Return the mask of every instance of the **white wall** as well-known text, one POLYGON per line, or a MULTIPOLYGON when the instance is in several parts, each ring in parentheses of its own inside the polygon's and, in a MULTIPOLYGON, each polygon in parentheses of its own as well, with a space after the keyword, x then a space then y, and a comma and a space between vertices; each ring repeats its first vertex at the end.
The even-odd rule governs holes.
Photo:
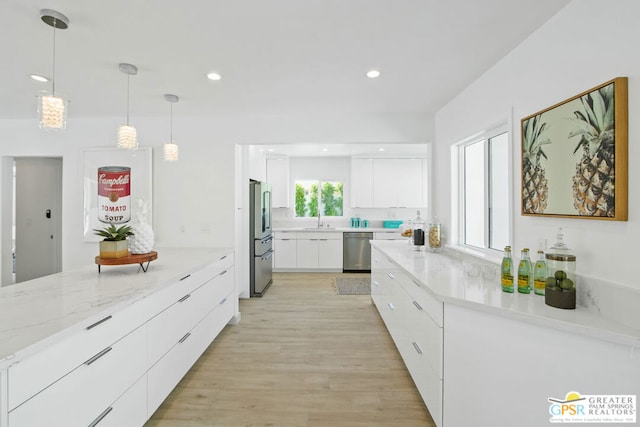
MULTIPOLYGON (((165 163, 162 159, 162 144, 168 139, 169 125, 167 117, 156 118, 132 117, 130 122, 137 127, 140 145, 154 147, 153 165, 154 229, 158 246, 234 246, 234 167, 235 145, 266 144, 306 142, 351 143, 359 142, 414 143, 432 139, 433 119, 419 115, 402 114, 334 116, 292 114, 287 116, 251 115, 216 117, 182 117, 174 115, 174 137, 180 148, 180 160, 176 163, 165 163)), ((82 239, 82 150, 86 147, 107 147, 115 145, 116 129, 123 118, 75 118, 71 110, 68 130, 59 134, 39 130, 35 118, 27 120, 0 120, 0 157, 23 156, 58 156, 63 158, 63 270, 93 263, 97 250, 95 243, 84 243, 82 239)), ((0 212, 0 241, 6 241, 7 225, 6 212, 0 212)), ((0 169, 0 178, 11 175, 0 169)), ((5 168, 10 162, 0 162, 0 168, 5 168)), ((3 250, 3 258, 12 255, 3 250)))
POLYGON ((450 102, 435 115, 434 167, 437 184, 435 188, 435 203, 447 227, 451 227, 451 191, 450 146, 464 138, 502 122, 512 121, 513 162, 514 238, 513 246, 518 249, 526 246, 535 247, 542 235, 551 246, 558 226, 563 226, 568 244, 575 250, 579 274, 640 288, 636 273, 637 243, 640 239, 640 215, 638 211, 640 196, 640 169, 634 167, 634 161, 640 161, 640 146, 636 143, 640 134, 640 123, 637 119, 640 103, 640 57, 636 54, 640 31, 638 23, 640 4, 637 0, 617 0, 613 3, 599 0, 574 0, 507 56, 450 102), (618 76, 629 76, 629 220, 625 222, 523 217, 519 214, 520 186, 520 119, 618 76))

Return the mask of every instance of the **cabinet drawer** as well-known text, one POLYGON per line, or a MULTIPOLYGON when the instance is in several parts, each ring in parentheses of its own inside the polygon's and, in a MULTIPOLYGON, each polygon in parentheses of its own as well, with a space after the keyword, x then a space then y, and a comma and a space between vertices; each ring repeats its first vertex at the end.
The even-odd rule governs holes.
POLYGON ((169 352, 164 355, 148 372, 148 401, 147 405, 149 417, 153 414, 168 395, 229 321, 234 313, 233 304, 228 300, 224 300, 213 310, 189 333, 184 335, 169 352))
POLYGON ((147 377, 143 376, 130 388, 110 406, 95 418, 89 426, 102 427, 143 426, 147 419, 147 377))
POLYGON ((153 364, 174 345, 182 337, 194 327, 199 321, 228 295, 233 291, 233 279, 232 268, 221 272, 216 276, 212 278, 202 286, 191 292, 181 296, 176 302, 149 322, 149 365, 153 364))
POLYGON ((112 345, 101 350, 87 360, 79 367, 21 405, 9 412, 9 427, 25 427, 45 425, 88 425, 100 415, 113 402, 137 380, 144 375, 146 368, 146 327, 143 326, 112 345))
POLYGON ((112 344, 142 324, 150 317, 144 306, 152 304, 151 299, 146 299, 127 308, 87 320, 73 335, 46 348, 32 355, 9 367, 8 372, 8 408, 11 410, 81 365, 98 352, 112 344))
POLYGON ((426 353, 424 345, 419 343, 411 337, 405 337, 395 341, 399 351, 415 384, 437 425, 441 425, 443 383, 441 378, 431 368, 425 359, 426 353))
MULTIPOLYGON (((233 255, 231 254, 221 256, 217 261, 198 269, 184 275, 179 279, 180 287, 184 293, 188 293, 201 286, 210 279, 233 265, 233 255)), ((179 299, 181 291, 179 289, 177 295, 179 299)))
POLYGON ((423 308, 425 313, 429 315, 438 326, 443 327, 443 302, 438 300, 429 294, 427 290, 417 281, 407 277, 403 284, 406 292, 423 308))
POLYGON ((416 323, 412 323, 411 336, 421 350, 424 358, 439 379, 443 379, 443 329, 438 327, 425 313, 421 312, 412 318, 416 323))

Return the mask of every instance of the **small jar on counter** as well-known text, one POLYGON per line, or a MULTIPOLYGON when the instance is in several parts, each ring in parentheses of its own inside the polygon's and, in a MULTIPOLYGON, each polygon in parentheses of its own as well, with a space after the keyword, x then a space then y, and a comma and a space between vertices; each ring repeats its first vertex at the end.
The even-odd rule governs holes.
POLYGON ((442 246, 441 231, 441 224, 437 221, 437 217, 432 220, 433 221, 429 224, 428 233, 428 241, 429 247, 432 251, 436 252, 440 250, 442 246))
POLYGON ((545 290, 545 304, 558 308, 571 309, 575 309, 576 305, 576 255, 570 254, 569 248, 565 245, 562 230, 559 228, 557 236, 558 240, 552 248, 545 254, 548 274, 545 290))
POLYGON ((420 251, 424 250, 425 246, 425 231, 424 222, 420 216, 420 211, 417 211, 416 218, 412 221, 413 225, 412 242, 412 249, 415 250, 420 251))

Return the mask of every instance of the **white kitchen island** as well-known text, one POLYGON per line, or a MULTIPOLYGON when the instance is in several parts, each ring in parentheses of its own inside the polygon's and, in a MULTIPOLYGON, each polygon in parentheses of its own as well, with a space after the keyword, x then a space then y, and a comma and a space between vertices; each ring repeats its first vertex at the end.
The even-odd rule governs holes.
MULTIPOLYGON (((471 261, 452 252, 436 253, 411 251, 406 242, 372 241, 372 298, 437 425, 443 427, 494 426, 546 426, 551 418, 549 397, 562 401, 568 393, 574 391, 584 395, 640 395, 640 316, 637 310, 632 313, 612 313, 581 306, 574 310, 563 310, 544 305, 544 298, 533 294, 509 294, 501 291, 498 274, 472 277, 464 272, 463 260, 477 264, 482 271, 482 261, 471 261)), ((635 290, 616 287, 610 291, 619 293, 621 308, 640 295, 635 290)), ((485 271, 491 272, 491 265, 487 264, 485 271)))
POLYGON ((233 249, 227 248, 159 248, 158 257, 145 274, 133 265, 103 268, 100 275, 94 265, 21 283, 0 289, 0 427, 31 426, 141 425, 146 421, 226 324, 239 319, 237 291, 234 284, 233 249))

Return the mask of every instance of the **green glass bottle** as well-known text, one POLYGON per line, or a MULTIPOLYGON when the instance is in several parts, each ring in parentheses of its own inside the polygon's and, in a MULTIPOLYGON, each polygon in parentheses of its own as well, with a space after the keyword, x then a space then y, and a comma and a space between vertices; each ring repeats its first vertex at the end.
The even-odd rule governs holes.
POLYGON ((528 248, 523 248, 521 252, 521 257, 518 268, 518 274, 517 285, 519 293, 528 294, 531 292, 532 278, 532 268, 528 248))
POLYGON ((545 295, 545 291, 547 275, 547 267, 545 259, 544 252, 540 250, 537 253, 537 260, 534 267, 534 275, 533 290, 536 295, 545 295))
POLYGON ((504 250, 504 253, 501 266, 501 284, 503 292, 513 293, 514 291, 513 262, 512 264, 511 247, 507 245, 504 250))

